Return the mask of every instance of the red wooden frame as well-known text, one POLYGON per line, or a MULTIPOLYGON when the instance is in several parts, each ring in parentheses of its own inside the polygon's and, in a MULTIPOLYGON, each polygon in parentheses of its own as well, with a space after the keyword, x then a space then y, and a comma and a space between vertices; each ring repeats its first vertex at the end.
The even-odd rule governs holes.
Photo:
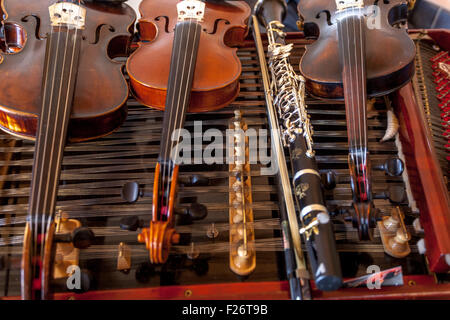
MULTIPOLYGON (((59 293, 52 296, 56 300, 284 300, 289 299, 289 284, 285 281, 267 282, 227 283, 220 284, 173 286, 147 288, 93 291, 82 294, 66 293, 59 293)), ((437 284, 432 276, 422 275, 418 276, 404 276, 404 286, 390 287, 384 287, 380 289, 356 288, 346 288, 331 292, 318 291, 313 285, 312 294, 314 300, 395 300, 418 299, 441 299, 450 300, 450 284, 437 284)), ((7 297, 3 300, 17 300, 21 297, 7 297)))
POLYGON ((409 175, 413 194, 420 211, 420 221, 423 228, 426 248, 426 254, 431 271, 441 273, 449 271, 450 267, 445 260, 445 255, 450 255, 450 203, 449 194, 445 185, 442 172, 435 155, 431 138, 424 116, 424 112, 416 103, 412 85, 408 84, 397 92, 394 102, 400 123, 400 137, 406 160, 406 165, 409 175))

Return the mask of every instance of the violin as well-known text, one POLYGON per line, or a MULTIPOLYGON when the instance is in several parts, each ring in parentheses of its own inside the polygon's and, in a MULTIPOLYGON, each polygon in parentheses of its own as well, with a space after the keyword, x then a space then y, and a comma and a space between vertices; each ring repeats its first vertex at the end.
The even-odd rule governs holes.
POLYGON ((331 99, 344 99, 345 103, 349 149, 348 162, 350 170, 353 204, 352 213, 354 226, 358 228, 360 240, 372 239, 372 229, 375 225, 376 213, 373 203, 370 156, 368 148, 367 119, 367 98, 386 95, 407 84, 411 79, 414 73, 415 46, 404 27, 406 19, 406 3, 401 0, 302 0, 298 5, 299 14, 303 23, 305 36, 317 40, 308 46, 300 64, 300 71, 306 79, 306 87, 310 94, 320 98, 331 99))
POLYGON ((145 0, 140 3, 141 18, 139 25, 141 40, 139 47, 128 59, 127 66, 132 92, 140 102, 152 108, 164 110, 163 129, 159 156, 154 175, 152 210, 152 220, 149 228, 144 228, 138 237, 138 241, 146 244, 151 263, 162 264, 167 260, 171 244, 180 242, 174 227, 174 207, 176 200, 176 192, 180 162, 177 160, 179 135, 173 135, 183 127, 187 112, 202 112, 220 109, 233 101, 239 93, 239 79, 241 72, 241 65, 236 53, 236 46, 245 38, 247 31, 247 23, 250 12, 249 6, 243 0, 226 3, 212 3, 193 0, 178 1, 174 0, 161 1, 145 0))
MULTIPOLYGON (((77 142, 101 137, 117 129, 125 119, 127 111, 128 86, 122 72, 123 64, 112 59, 124 54, 135 17, 134 9, 122 4, 114 6, 77 0, 62 0, 24 1, 3 0, 1 4, 5 15, 4 21, 7 49, 2 56, 0 67, 2 78, 0 85, 0 129, 25 139, 35 139, 35 149, 28 212, 23 245, 22 269, 21 278, 23 299, 49 299, 49 286, 54 248, 54 241, 58 241, 55 231, 55 210, 63 153, 67 141, 77 142)), ((91 238, 92 234, 86 229, 80 238, 91 238)), ((86 247, 86 241, 79 241, 79 247, 86 247)))

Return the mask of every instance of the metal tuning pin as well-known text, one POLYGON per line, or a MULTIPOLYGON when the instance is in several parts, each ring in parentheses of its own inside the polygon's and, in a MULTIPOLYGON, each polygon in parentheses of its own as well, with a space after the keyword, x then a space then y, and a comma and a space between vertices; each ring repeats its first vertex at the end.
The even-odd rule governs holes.
POLYGON ((194 242, 191 242, 191 243, 187 252, 187 256, 190 260, 194 260, 198 258, 200 254, 200 251, 197 246, 196 247, 194 242))
POLYGON ((123 242, 121 242, 118 247, 117 269, 117 270, 126 272, 127 270, 128 272, 131 268, 131 249, 128 245, 123 242))
POLYGON ((209 237, 207 238, 213 239, 217 238, 219 234, 219 231, 216 226, 215 223, 212 223, 208 228, 206 234, 209 237))
POLYGON ((256 259, 254 243, 255 239, 253 225, 252 227, 253 219, 251 181, 250 175, 251 171, 248 161, 249 157, 248 140, 244 133, 247 128, 240 111, 235 111, 235 116, 230 124, 230 129, 234 130, 234 142, 232 147, 235 161, 229 167, 230 176, 229 177, 229 201, 230 205, 229 210, 230 236, 230 269, 239 276, 246 276, 253 272, 256 266, 256 259))
POLYGON ((383 217, 382 221, 378 221, 378 227, 382 241, 385 252, 391 256, 398 258, 403 258, 409 255, 411 251, 408 241, 411 239, 410 235, 406 228, 404 221, 404 215, 400 207, 396 207, 392 209, 390 216, 383 217))

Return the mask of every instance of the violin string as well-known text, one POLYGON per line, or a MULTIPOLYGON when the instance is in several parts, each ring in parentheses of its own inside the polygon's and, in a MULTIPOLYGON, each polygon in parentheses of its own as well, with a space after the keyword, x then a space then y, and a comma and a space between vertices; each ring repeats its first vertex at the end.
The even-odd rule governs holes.
MULTIPOLYGON (((178 155, 179 140, 181 136, 181 128, 179 128, 177 137, 175 140, 171 140, 173 144, 177 142, 175 152, 174 154, 176 159, 178 155)), ((189 67, 187 75, 188 78, 191 73, 192 71, 192 68, 195 64, 196 58, 194 54, 190 55, 189 67)), ((187 104, 191 93, 186 90, 184 93, 183 103, 180 105, 184 106, 187 104)), ((181 111, 180 118, 180 120, 184 119, 187 108, 188 107, 183 107, 181 111)), ((193 37, 194 41, 196 41, 199 28, 201 31, 201 28, 200 28, 196 25, 193 37)), ((169 181, 168 185, 168 189, 170 190, 172 182, 173 181, 169 181)), ((170 175, 172 175, 173 174, 174 166, 171 166, 171 170, 170 175)), ((188 40, 189 38, 190 30, 191 28, 189 26, 188 40)), ((184 74, 185 68, 183 68, 183 76, 184 74)), ((177 117, 176 121, 178 121, 178 115, 177 113, 177 117)), ((195 24, 198 24, 198 22, 195 22, 195 24)), ((197 44, 199 43, 195 44, 193 45, 199 45, 197 44)))
MULTIPOLYGON (((170 100, 167 100, 170 104, 170 105, 165 106, 170 108, 164 112, 170 112, 169 116, 168 127, 167 129, 169 133, 168 137, 169 141, 162 141, 162 143, 165 143, 164 151, 161 156, 163 157, 161 160, 162 162, 160 166, 160 177, 159 187, 161 196, 160 201, 159 209, 161 210, 164 205, 164 198, 166 185, 165 184, 166 174, 169 175, 169 170, 170 164, 167 163, 167 154, 170 150, 171 132, 172 132, 171 128, 172 118, 174 114, 178 112, 178 104, 175 110, 171 107, 175 99, 175 94, 181 94, 180 90, 172 90, 170 100)), ((181 58, 182 46, 174 42, 173 50, 176 50, 175 45, 178 45, 177 60, 175 72, 175 76, 177 75, 180 65, 181 58)), ((177 24, 175 28, 174 40, 177 36, 177 28, 180 28, 181 39, 183 39, 185 31, 184 24, 177 24)), ((160 212, 157 212, 157 220, 160 219, 160 212)), ((177 78, 175 77, 175 81, 177 78)), ((169 97, 165 98, 169 99, 169 97)), ((170 74, 169 77, 170 80, 170 74)))
MULTIPOLYGON (((188 95, 187 90, 177 90, 178 94, 176 105, 176 112, 173 130, 169 138, 170 142, 170 146, 168 151, 170 155, 170 166, 167 167, 168 171, 167 182, 165 179, 166 189, 166 201, 168 201, 167 206, 169 203, 170 192, 173 170, 176 164, 175 161, 177 159, 172 159, 172 151, 176 143, 178 143, 179 137, 176 140, 171 138, 177 128, 180 133, 181 129, 177 125, 179 121, 179 116, 181 116, 180 119, 181 121, 184 111, 184 105, 185 99, 183 99, 183 104, 180 104, 183 93, 184 96, 188 95)), ((180 82, 180 87, 186 87, 184 77, 189 74, 186 74, 186 63, 188 56, 189 50, 185 50, 183 59, 180 82)), ((183 35, 187 27, 188 31, 187 34, 187 39, 190 39, 191 29, 190 24, 183 23, 183 35)), ((181 39, 185 38, 183 36, 181 39)), ((180 48, 182 47, 180 44, 180 48)))
MULTIPOLYGON (((36 205, 32 214, 34 214, 35 225, 33 233, 34 242, 33 245, 33 251, 32 255, 34 256, 37 251, 39 231, 39 216, 41 215, 41 219, 44 219, 44 214, 42 209, 40 209, 41 201, 41 194, 44 170, 40 170, 39 179, 33 181, 33 189, 37 190, 36 205), (38 181, 38 185, 34 184, 38 181)), ((38 130, 39 138, 38 142, 40 143, 42 137, 44 138, 43 151, 36 154, 37 158, 35 163, 39 163, 39 160, 46 154, 47 146, 47 139, 49 135, 49 126, 45 126, 45 134, 42 133, 42 128, 39 124, 40 129, 38 130)), ((56 79, 55 75, 58 59, 57 55, 53 72, 53 76, 50 95, 50 99, 49 104, 51 104, 53 100, 53 90, 56 79)), ((50 38, 50 42, 48 46, 50 50, 52 42, 53 27, 51 26, 49 38, 50 38)), ((58 34, 57 47, 59 47, 61 27, 59 25, 58 34)), ((32 276, 34 277, 36 270, 36 264, 32 260, 33 270, 32 276)), ((47 112, 47 120, 46 124, 50 122, 50 118, 51 112, 47 112)), ((43 251, 43 242, 44 238, 42 238, 41 245, 41 251, 40 253, 42 257, 43 251)), ((47 55, 47 64, 50 60, 50 51, 47 55)), ((42 102, 42 106, 44 106, 46 100, 43 98, 42 102)), ((47 87, 47 83, 45 83, 44 92, 46 92, 47 87)), ((38 148, 38 144, 36 144, 36 148, 38 148)), ((39 119, 40 122, 44 120, 39 119)), ((35 167, 34 170, 38 170, 35 167)), ((42 232, 44 230, 40 230, 42 232)))
MULTIPOLYGON (((367 161, 368 148, 367 129, 368 131, 367 122, 367 95, 366 90, 367 90, 365 77, 362 82, 363 102, 363 127, 364 137, 362 137, 364 145, 364 162, 365 166, 364 169, 365 183, 369 178, 366 173, 368 164, 367 161)), ((365 21, 364 13, 362 8, 360 8, 360 35, 361 49, 362 65, 361 67, 365 69, 365 41, 363 31, 364 33, 363 25, 363 21, 365 21)))
MULTIPOLYGON (((51 218, 51 214, 54 209, 54 200, 55 194, 50 192, 50 185, 52 174, 49 173, 53 173, 53 184, 57 183, 56 178, 57 176, 56 171, 58 163, 54 161, 50 161, 48 170, 49 170, 41 187, 45 188, 41 224, 41 228, 43 236, 47 235, 48 227, 48 222, 51 218)), ((59 88, 55 88, 52 85, 52 90, 58 91, 56 102, 55 119, 56 123, 60 122, 59 118, 62 111, 64 116, 66 114, 66 110, 62 110, 59 109, 62 97, 63 83, 61 82, 65 71, 70 30, 68 30, 65 41, 62 61, 61 80, 58 84, 59 88)), ((52 154, 57 146, 57 134, 58 132, 60 137, 64 136, 58 131, 62 128, 48 126, 54 130, 51 135, 51 142, 49 150, 52 154)), ((41 257, 44 253, 45 239, 44 236, 41 240, 41 257)), ((63 10, 71 10, 66 8, 65 7, 65 3, 62 4, 63 10)), ((57 159, 59 160, 61 154, 57 154, 57 159)), ((58 65, 55 64, 55 71, 58 65)), ((57 77, 56 72, 53 78, 57 77)), ((50 107, 54 106, 50 103, 50 107)), ((59 52, 59 45, 57 49, 59 52)), ((60 151, 58 147, 58 153, 60 151)))
MULTIPOLYGON (((67 113, 73 109, 68 104, 71 99, 70 95, 71 91, 70 89, 72 84, 72 75, 74 71, 75 57, 76 44, 78 35, 78 29, 76 26, 75 29, 73 39, 73 45, 70 64, 66 95, 65 99, 63 120, 67 117, 67 113)), ((53 187, 52 193, 53 197, 52 196, 53 201, 50 205, 49 211, 53 214, 49 214, 47 224, 47 229, 48 231, 54 219, 54 210, 56 203, 57 193, 57 189, 59 182, 59 175, 55 173, 52 185, 53 187)), ((62 161, 62 157, 64 152, 64 148, 65 142, 63 140, 67 135, 60 134, 59 145, 62 147, 57 149, 60 151, 57 155, 57 159, 55 165, 58 167, 62 161)), ((78 0, 77 16, 81 16, 81 0, 78 0)), ((67 53, 68 45, 67 45, 69 37, 67 37, 67 40, 64 53, 65 57, 67 53)), ((67 124, 65 123, 62 125, 65 126, 63 132, 67 132, 67 124)), ((62 74, 64 74, 65 67, 65 63, 63 63, 63 67, 62 74)), ((49 188, 50 184, 47 185, 49 188)))
POLYGON ((347 116, 350 120, 348 121, 350 134, 348 140, 349 144, 350 158, 358 170, 359 164, 358 155, 355 155, 356 143, 355 139, 357 134, 356 127, 356 117, 354 105, 352 97, 353 97, 352 90, 353 92, 353 80, 351 76, 352 75, 348 76, 350 72, 348 69, 351 65, 351 61, 350 38, 350 31, 349 33, 351 15, 347 14, 339 24, 339 25, 344 24, 341 27, 341 34, 345 36, 345 43, 343 44, 343 48, 347 47, 347 54, 343 53, 344 54, 343 61, 347 60, 347 66, 344 65, 345 71, 345 76, 347 77, 348 83, 344 87, 344 91, 348 93, 347 97, 351 97, 346 102, 348 111, 347 116))
MULTIPOLYGON (((49 195, 51 174, 47 174, 45 181, 45 189, 43 207, 41 213, 41 248, 40 253, 41 263, 43 263, 45 250, 44 250, 46 238, 45 238, 53 221, 53 213, 56 200, 57 180, 57 173, 53 177, 53 192, 49 195), (50 203, 47 203, 48 196, 53 196, 50 203)), ((53 92, 55 87, 56 75, 56 68, 58 64, 58 56, 57 54, 53 75, 51 93, 49 104, 50 107, 53 102, 53 92)), ((75 27, 74 39, 70 69, 70 76, 73 71, 75 51, 78 28, 75 27)), ((63 75, 65 71, 68 45, 70 32, 69 31, 64 45, 63 66, 61 73, 63 75)), ((49 172, 55 172, 62 157, 62 152, 58 152, 56 163, 51 162, 49 168, 49 172)), ((67 116, 69 95, 70 91, 68 89, 66 96, 65 104, 63 112, 64 118, 67 116)), ((50 150, 54 150, 56 145, 56 132, 53 133, 50 150)), ((61 81, 58 95, 58 107, 62 97, 62 89, 64 84, 61 81)), ((58 36, 57 49, 59 46, 62 26, 58 25, 58 36)), ((49 126, 47 126, 46 131, 44 149, 47 147, 47 139, 49 135, 49 126)), ((39 180, 40 185, 39 186, 38 193, 39 195, 42 188, 43 188, 42 183, 43 183, 42 174, 39 180)), ((78 0, 78 16, 81 12, 81 2, 78 0)), ((56 114, 56 122, 58 119, 60 110, 57 107, 56 114)), ((64 135, 60 135, 60 145, 63 145, 64 141, 62 141, 64 135)), ((70 77, 66 88, 70 88, 71 83, 71 79, 70 77)), ((53 34, 53 27, 51 27, 50 40, 52 39, 51 34, 53 34)), ((50 112, 48 112, 47 122, 49 122, 50 112)), ((64 8, 64 2, 62 5, 63 9, 69 10, 71 9, 64 8)), ((38 204, 42 198, 38 197, 38 204)), ((33 262, 34 272, 36 266, 33 262)), ((53 48, 50 44, 48 48, 53 48)), ((50 58, 50 54, 48 54, 48 58, 50 58)), ((44 99, 42 103, 46 103, 44 99)), ((44 151, 42 155, 46 155, 44 151)), ((40 173, 44 173, 42 169, 40 173)), ((37 246, 37 241, 34 242, 37 246)), ((44 88, 44 93, 45 91, 46 85, 44 88)), ((40 280, 45 281, 45 279, 40 280)))
MULTIPOLYGON (((359 121, 360 149, 362 160, 361 167, 360 169, 364 179, 363 182, 364 190, 362 190, 367 197, 366 189, 367 185, 366 182, 368 177, 366 173, 367 163, 367 143, 366 136, 367 132, 366 119, 366 87, 365 85, 366 79, 362 77, 364 76, 364 62, 365 58, 364 53, 363 23, 364 18, 362 8, 357 8, 358 13, 357 17, 359 30, 359 41, 360 47, 358 53, 360 54, 359 59, 359 67, 360 71, 355 74, 362 78, 357 81, 358 91, 358 96, 359 100, 362 105, 362 115, 358 116, 359 121), (361 88, 358 87, 361 85, 361 88)), ((356 65, 358 69, 358 62, 356 65)), ((356 29, 355 32, 356 35, 356 29)))
MULTIPOLYGON (((360 80, 362 72, 360 62, 360 57, 358 57, 359 51, 360 49, 356 47, 352 52, 353 55, 354 53, 355 69, 354 68, 355 73, 356 91, 355 110, 358 128, 357 131, 358 136, 357 159, 359 160, 357 169, 358 177, 364 169, 363 156, 362 129, 361 116, 362 116, 360 108, 361 104, 366 105, 363 101, 363 93, 361 92, 362 88, 360 88, 360 80)), ((360 8, 352 7, 352 18, 353 36, 356 36, 361 40, 360 36, 357 32, 357 23, 361 23, 360 8)), ((362 42, 358 41, 359 45, 362 47, 362 42)), ((359 180, 358 182, 358 188, 360 187, 359 180)), ((360 194, 362 191, 360 189, 360 194)))
MULTIPOLYGON (((172 166, 170 154, 173 144, 172 135, 175 129, 175 125, 177 121, 180 107, 179 102, 181 98, 182 90, 173 90, 172 97, 170 101, 171 104, 170 109, 170 117, 168 123, 168 130, 169 134, 167 137, 170 141, 165 141, 164 158, 165 156, 162 179, 160 184, 162 188, 160 209, 164 206, 169 206, 169 201, 170 188, 167 180, 170 179, 170 169, 172 166), (175 121, 172 123, 172 117, 175 116, 175 121), (176 99, 175 109, 172 108, 176 99), (165 199, 166 203, 163 203, 165 199)), ((187 50, 184 51, 184 60, 182 57, 182 45, 179 43, 174 41, 174 48, 176 43, 178 47, 177 58, 177 65, 175 75, 175 84, 178 84, 178 79, 180 79, 180 87, 184 76, 185 62, 187 54, 187 50), (177 77, 181 61, 183 61, 181 68, 181 79, 177 77)), ((174 40, 182 41, 184 39, 185 35, 186 24, 182 23, 177 25, 175 31, 174 40), (178 35, 177 28, 180 27, 180 31, 178 35)), ((189 37, 189 32, 187 36, 189 37)))

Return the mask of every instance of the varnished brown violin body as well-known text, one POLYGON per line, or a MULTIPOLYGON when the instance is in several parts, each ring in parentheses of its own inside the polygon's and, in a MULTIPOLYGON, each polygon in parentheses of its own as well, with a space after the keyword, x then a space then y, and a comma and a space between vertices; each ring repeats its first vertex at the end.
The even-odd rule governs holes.
POLYGON ((367 110, 367 97, 385 95, 405 85, 414 74, 415 47, 401 23, 406 21, 405 2, 401 0, 302 0, 298 7, 300 15, 303 20, 305 35, 310 38, 318 38, 315 42, 308 46, 300 64, 300 69, 307 81, 306 86, 311 94, 321 98, 345 100, 349 149, 348 162, 350 171, 353 205, 351 210, 354 225, 358 228, 360 240, 372 239, 377 214, 373 203, 370 155, 368 145, 367 110))
MULTIPOLYGON (((241 73, 241 65, 236 53, 236 45, 242 41, 247 32, 246 21, 249 14, 249 8, 244 1, 236 1, 229 5, 210 3, 206 3, 206 10, 201 32, 197 58, 198 62, 195 69, 191 95, 191 101, 188 112, 200 112, 216 110, 225 106, 235 99, 239 92, 239 77, 241 73)), ((165 105, 174 37, 174 29, 177 22, 177 6, 178 0, 152 1, 147 0, 142 2, 140 6, 142 17, 139 24, 142 37, 137 51, 131 55, 127 63, 127 70, 130 77, 131 87, 136 98, 144 104, 157 109, 163 110, 165 105)))
MULTIPOLYGON (((48 299, 50 295, 50 279, 53 268, 54 243, 57 239, 55 217, 60 174, 65 145, 69 137, 72 141, 87 140, 102 136, 114 130, 124 121, 127 112, 125 103, 128 97, 128 86, 122 72, 122 64, 111 59, 126 51, 132 25, 135 20, 135 14, 131 7, 119 4, 111 6, 74 0, 17 1, 4 0, 0 3, 7 18, 3 22, 5 32, 4 51, 0 65, 0 128, 23 138, 36 139, 27 216, 22 250, 21 273, 22 299, 48 299)), ((91 230, 84 230, 81 239, 94 238, 91 230)), ((81 241, 76 245, 84 249, 90 242, 81 241)), ((76 243, 75 236, 59 240, 76 243)))
MULTIPOLYGON (((385 1, 381 0, 364 0, 365 7, 364 12, 366 19, 364 26, 364 55, 367 83, 367 96, 374 96, 384 95, 394 91, 408 82, 414 73, 414 67, 415 47, 404 28, 400 28, 390 25, 395 23, 399 25, 406 17, 402 4, 406 1, 398 0, 385 1), (369 9, 370 5, 377 5, 379 9, 379 20, 374 16, 370 16, 369 9), (367 20, 367 16, 373 17, 373 21, 367 20)), ((331 99, 343 99, 344 95, 342 74, 343 66, 339 52, 339 43, 335 0, 302 0, 298 7, 301 18, 304 22, 304 30, 306 38, 316 38, 315 42, 308 46, 300 64, 301 73, 306 77, 306 85, 309 92, 317 97, 331 99)))
MULTIPOLYGON (((130 35, 130 29, 135 18, 135 12, 128 6, 112 6, 104 4, 85 2, 88 13, 88 17, 81 44, 81 52, 70 126, 69 139, 73 141, 86 140, 102 136, 113 131, 125 120, 127 112, 125 103, 128 97, 128 87, 122 73, 122 64, 112 59, 122 54, 130 35)), ((3 130, 27 139, 35 139, 41 103, 42 79, 46 49, 46 36, 51 30, 48 7, 56 0, 25 1, 1 0, 2 8, 6 18, 3 22, 5 29, 6 53, 1 54, 0 73, 2 77, 0 84, 0 126, 3 130)))
POLYGON ((184 125, 187 112, 197 112, 214 110, 224 107, 234 100, 239 92, 239 79, 241 72, 241 65, 236 53, 237 49, 231 47, 242 41, 247 32, 246 23, 250 14, 250 9, 244 1, 227 2, 219 4, 192 0, 179 1, 175 0, 162 1, 144 0, 139 8, 144 18, 140 21, 140 31, 142 40, 138 49, 128 60, 127 69, 133 91, 138 100, 151 107, 164 111, 163 129, 158 160, 155 171, 153 188, 152 219, 148 228, 143 228, 137 240, 146 244, 149 254, 150 262, 156 264, 166 263, 171 245, 178 242, 180 237, 175 231, 175 223, 174 216, 179 167, 177 145, 180 138, 179 134, 184 125))

